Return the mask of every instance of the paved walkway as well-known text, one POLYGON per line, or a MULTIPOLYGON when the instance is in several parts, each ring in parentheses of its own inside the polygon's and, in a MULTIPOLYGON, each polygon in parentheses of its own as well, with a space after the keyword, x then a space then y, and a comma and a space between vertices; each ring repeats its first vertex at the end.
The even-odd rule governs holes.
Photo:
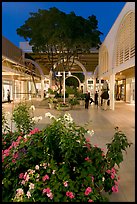
MULTIPOLYGON (((70 113, 76 123, 80 125, 85 125, 83 124, 88 123, 87 127, 91 130, 94 129, 94 135, 90 138, 91 144, 97 144, 104 149, 106 147, 106 143, 110 142, 115 132, 114 128, 118 125, 119 129, 125 133, 128 139, 128 141, 134 143, 131 147, 127 149, 127 153, 124 153, 124 161, 121 163, 119 172, 120 178, 119 192, 115 193, 110 196, 110 202, 135 202, 135 105, 125 104, 124 102, 118 101, 116 104, 114 111, 110 110, 104 111, 99 107, 98 109, 92 104, 87 111, 82 105, 79 109, 67 111, 65 111, 70 113)), ((50 112, 52 114, 56 116, 64 113, 65 112, 60 112, 56 110, 50 110, 47 105, 42 104, 39 100, 30 102, 36 107, 35 116, 42 116, 43 118, 37 125, 40 129, 44 127, 50 123, 50 119, 44 117, 46 112, 50 112)), ((9 104, 3 104, 4 110, 11 112, 13 108, 13 103, 9 104)))

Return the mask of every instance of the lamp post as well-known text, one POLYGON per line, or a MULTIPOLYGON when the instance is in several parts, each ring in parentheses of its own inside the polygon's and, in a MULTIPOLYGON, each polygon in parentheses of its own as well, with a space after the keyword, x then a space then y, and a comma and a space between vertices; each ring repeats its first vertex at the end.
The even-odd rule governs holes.
MULTIPOLYGON (((65 104, 65 73, 68 73, 64 71, 63 70, 63 95, 64 99, 63 101, 65 104)), ((57 75, 55 75, 59 77, 62 76, 61 72, 59 71, 57 75)), ((69 70, 68 75, 69 76, 71 76, 71 72, 69 70)))

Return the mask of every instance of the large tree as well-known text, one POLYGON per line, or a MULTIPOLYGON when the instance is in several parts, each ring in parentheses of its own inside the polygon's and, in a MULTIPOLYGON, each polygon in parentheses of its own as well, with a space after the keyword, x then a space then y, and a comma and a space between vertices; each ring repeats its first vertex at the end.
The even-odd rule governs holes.
POLYGON ((73 65, 75 57, 78 57, 78 52, 88 52, 93 47, 98 47, 101 42, 100 39, 100 35, 102 34, 98 29, 98 22, 95 15, 91 15, 86 19, 80 16, 76 16, 74 12, 67 14, 61 11, 54 7, 47 10, 43 10, 39 9, 37 13, 30 13, 30 16, 21 27, 17 29, 17 34, 24 38, 25 40, 29 41, 30 46, 31 45, 34 52, 42 53, 46 53, 51 64, 51 68, 54 72, 53 65, 53 56, 56 52, 58 55, 58 59, 61 63, 63 70, 69 70, 72 65, 73 65), (71 58, 71 63, 70 61, 71 58))

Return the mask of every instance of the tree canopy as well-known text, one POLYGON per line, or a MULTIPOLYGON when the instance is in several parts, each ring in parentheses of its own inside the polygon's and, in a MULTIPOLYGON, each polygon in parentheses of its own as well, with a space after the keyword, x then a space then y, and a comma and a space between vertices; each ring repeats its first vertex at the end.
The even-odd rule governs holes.
POLYGON ((92 47, 97 47, 101 44, 100 37, 101 33, 98 29, 98 22, 95 15, 91 15, 86 19, 80 16, 76 16, 74 12, 67 14, 54 7, 53 7, 48 10, 43 10, 39 9, 37 13, 30 13, 30 16, 21 27, 17 29, 17 34, 25 39, 31 45, 34 52, 42 53, 46 53, 51 64, 51 68, 54 73, 54 68, 53 55, 56 53, 58 56, 58 61, 61 61, 61 65, 63 68, 63 70, 69 70, 73 65, 75 57, 78 57, 79 52, 85 53, 83 52, 89 52, 92 47))
POLYGON ((71 54, 79 49, 85 51, 89 50, 92 47, 96 47, 101 43, 100 40, 100 35, 102 34, 98 29, 98 22, 96 18, 97 17, 93 15, 88 17, 88 19, 84 19, 84 18, 80 16, 76 16, 74 12, 67 14, 61 11, 54 7, 47 10, 43 10, 39 9, 37 13, 30 13, 30 16, 21 27, 17 29, 17 34, 24 38, 26 40, 33 46, 33 50, 39 52, 47 52, 52 51, 57 52, 63 51, 64 49, 71 53, 71 54))

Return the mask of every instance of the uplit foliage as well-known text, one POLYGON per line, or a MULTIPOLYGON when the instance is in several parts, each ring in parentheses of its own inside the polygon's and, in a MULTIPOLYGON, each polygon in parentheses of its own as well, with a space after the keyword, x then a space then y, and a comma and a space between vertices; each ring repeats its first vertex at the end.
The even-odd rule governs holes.
POLYGON ((120 153, 131 145, 127 140, 126 136, 117 130, 111 143, 107 145, 106 152, 96 145, 91 144, 89 139, 84 137, 88 134, 92 137, 94 131, 88 130, 81 126, 75 124, 70 114, 66 114, 57 118, 49 113, 45 113, 45 117, 49 117, 52 121, 50 125, 41 131, 37 128, 30 131, 29 134, 19 134, 14 141, 8 143, 9 146, 5 146, 5 141, 3 139, 2 162, 2 194, 3 202, 83 202, 106 202, 107 198, 102 191, 108 192, 109 194, 118 192, 119 177, 118 176, 118 165, 123 161, 123 157, 119 160, 118 150, 120 153))

